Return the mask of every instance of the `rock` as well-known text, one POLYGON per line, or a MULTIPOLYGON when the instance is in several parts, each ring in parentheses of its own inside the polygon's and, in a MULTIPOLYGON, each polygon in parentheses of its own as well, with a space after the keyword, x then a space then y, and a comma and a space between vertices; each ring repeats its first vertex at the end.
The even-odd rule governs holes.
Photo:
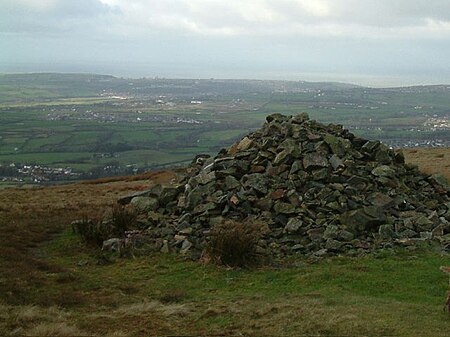
POLYGON ((180 179, 186 187, 157 185, 146 191, 121 199, 123 203, 129 203, 133 198, 140 197, 135 202, 152 199, 158 201, 159 205, 148 206, 149 211, 145 215, 146 233, 159 242, 157 249, 166 252, 172 250, 199 257, 207 243, 212 227, 228 220, 244 223, 255 223, 264 225, 258 247, 264 252, 270 251, 277 257, 293 254, 308 254, 315 257, 346 252, 355 255, 363 254, 370 249, 386 249, 396 243, 412 246, 416 241, 431 237, 442 243, 450 241, 449 227, 450 215, 450 193, 439 177, 423 175, 413 166, 404 164, 404 158, 400 152, 394 152, 378 141, 369 141, 355 136, 338 125, 324 125, 309 119, 306 113, 291 117, 272 113, 261 128, 250 133, 227 149, 222 150, 213 158, 197 158, 180 179))
POLYGON ((290 218, 285 228, 286 231, 291 234, 294 233, 296 233, 302 228, 303 224, 302 220, 298 218, 290 218))
POLYGON ((377 151, 376 150, 375 159, 378 163, 384 164, 388 164, 392 163, 391 151, 390 151, 388 147, 383 144, 380 144, 377 151))
POLYGON ((203 171, 196 177, 199 184, 204 185, 205 185, 216 180, 216 175, 214 171, 209 172, 205 171, 203 171))
POLYGON ((351 211, 345 213, 340 216, 340 222, 350 231, 354 233, 360 233, 364 231, 372 229, 379 225, 383 224, 386 220, 386 218, 382 210, 382 209, 374 207, 369 206, 363 208, 351 211))
POLYGON ((317 168, 321 168, 328 167, 328 161, 326 157, 316 152, 312 153, 306 153, 303 159, 303 166, 305 170, 309 170, 317 168))
POLYGON ((387 209, 395 206, 395 201, 391 198, 385 194, 378 192, 373 192, 367 199, 373 206, 378 207, 385 209, 387 209))
POLYGON ((330 238, 326 241, 325 248, 327 251, 336 252, 340 251, 343 245, 341 242, 330 238))
POLYGON ((257 193, 265 195, 268 191, 268 181, 267 177, 262 174, 258 173, 254 173, 256 174, 250 174, 244 177, 245 178, 244 182, 244 186, 250 188, 254 189, 257 193))
POLYGON ((270 196, 272 200, 276 200, 284 198, 286 194, 286 191, 283 189, 278 189, 274 191, 270 194, 270 196))
POLYGON ((432 233, 433 232, 420 232, 420 237, 421 239, 430 240, 433 238, 432 233))
POLYGON ((436 186, 442 186, 446 191, 450 191, 450 185, 446 178, 443 175, 439 174, 434 174, 428 179, 436 186))
POLYGON ((418 233, 410 229, 403 230, 405 231, 400 232, 398 236, 401 238, 412 238, 417 236, 418 234, 418 233))
POLYGON ((379 147, 380 143, 379 141, 368 141, 362 146, 361 150, 366 153, 372 153, 379 147))
POLYGON ((238 188, 242 185, 240 183, 235 177, 231 176, 226 176, 225 178, 224 185, 224 189, 228 191, 231 190, 238 188))
POLYGON ((314 228, 307 231, 308 236, 311 241, 315 241, 322 240, 323 238, 324 229, 322 228, 314 228))
POLYGON ((333 155, 329 160, 330 163, 334 170, 338 170, 346 168, 343 162, 337 155, 333 155))
POLYGON ((338 240, 345 241, 352 241, 354 239, 354 235, 350 232, 343 230, 342 230, 338 232, 338 240))
POLYGON ((343 138, 337 137, 333 135, 329 134, 327 134, 324 138, 324 140, 329 146, 334 154, 339 157, 342 157, 351 149, 352 145, 350 141, 350 140, 343 138))
POLYGON ((337 226, 333 225, 328 225, 325 230, 323 235, 324 239, 336 239, 338 236, 339 229, 337 226))
POLYGON ((131 204, 137 211, 142 212, 148 213, 148 212, 157 210, 159 208, 159 204, 158 199, 149 197, 137 196, 139 197, 135 197, 131 200, 131 204))
POLYGON ((122 241, 124 240, 117 238, 113 238, 103 241, 102 247, 102 251, 111 252, 120 252, 121 247, 122 245, 122 241))
POLYGON ((137 197, 149 197, 151 194, 152 190, 148 190, 144 191, 141 191, 132 193, 118 198, 117 202, 122 205, 126 205, 130 203, 132 200, 133 199, 137 197))
POLYGON ((169 247, 168 240, 163 240, 163 244, 161 249, 160 250, 161 253, 165 253, 165 254, 169 253, 170 249, 169 251, 169 247))
POLYGON ((289 203, 280 202, 276 202, 273 207, 275 212, 277 213, 286 214, 294 214, 296 211, 295 206, 289 203))
POLYGON ((253 142, 254 141, 247 137, 245 137, 238 143, 237 150, 239 151, 243 151, 247 150, 252 146, 253 142))
POLYGON ((186 254, 192 246, 192 244, 189 240, 185 239, 184 241, 183 239, 182 245, 180 251, 181 254, 186 254))
POLYGON ((392 178, 395 176, 395 171, 389 166, 385 165, 381 165, 375 168, 371 171, 372 175, 379 177, 392 178))
POLYGON ((444 236, 445 232, 448 231, 450 226, 446 224, 440 224, 431 231, 432 235, 433 238, 437 237, 441 237, 444 236))
POLYGON ((180 193, 181 189, 180 187, 163 187, 163 188, 160 194, 159 200, 161 204, 162 205, 166 205, 170 202, 175 200, 178 194, 180 193))
POLYGON ((395 233, 394 229, 392 225, 381 225, 379 228, 379 234, 382 239, 389 240, 395 237, 395 233))
POLYGON ((427 216, 423 215, 420 215, 413 219, 413 223, 414 222, 416 227, 423 231, 426 230, 431 229, 433 222, 430 220, 429 220, 427 216))

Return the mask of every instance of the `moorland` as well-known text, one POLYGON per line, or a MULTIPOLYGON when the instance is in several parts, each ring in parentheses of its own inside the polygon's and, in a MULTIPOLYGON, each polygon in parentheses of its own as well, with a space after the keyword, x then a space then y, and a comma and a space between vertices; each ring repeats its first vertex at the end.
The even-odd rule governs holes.
MULTIPOLYGON (((127 177, 103 179, 59 186, 3 189, 0 193, 0 226, 2 233, 0 241, 0 334, 4 336, 94 336, 203 335, 207 336, 266 335, 288 336, 309 335, 334 336, 338 335, 379 336, 445 336, 449 329, 450 317, 443 310, 449 278, 438 269, 442 265, 449 265, 450 257, 435 246, 418 247, 413 250, 384 251, 356 258, 346 257, 331 257, 316 261, 299 258, 282 265, 274 264, 254 270, 234 269, 191 261, 172 254, 151 254, 134 258, 107 258, 98 247, 86 245, 70 228, 71 221, 86 216, 94 217, 108 209, 122 195, 148 188, 156 183, 169 184, 176 176, 176 171, 164 170, 127 177)), ((430 149, 426 151, 407 151, 407 160, 428 171, 430 162, 436 163, 433 169, 446 167, 449 178, 450 153, 441 149, 430 149)))

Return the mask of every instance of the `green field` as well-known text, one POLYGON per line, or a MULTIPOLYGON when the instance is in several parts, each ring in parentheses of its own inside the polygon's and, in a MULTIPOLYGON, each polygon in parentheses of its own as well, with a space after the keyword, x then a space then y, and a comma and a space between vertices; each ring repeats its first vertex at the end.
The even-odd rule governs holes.
POLYGON ((116 173, 128 165, 141 169, 164 167, 186 163, 198 153, 214 153, 260 126, 270 113, 296 114, 304 110, 320 122, 341 124, 356 134, 371 139, 380 139, 393 147, 450 145, 450 123, 448 119, 450 108, 450 86, 431 86, 404 88, 374 89, 335 83, 318 83, 275 81, 122 79, 109 76, 81 74, 30 74, 25 75, 0 75, 0 164, 34 164, 55 167, 70 167, 85 173, 95 170, 97 175, 105 165, 114 166, 116 173), (444 127, 434 128, 436 121, 444 123, 444 127))

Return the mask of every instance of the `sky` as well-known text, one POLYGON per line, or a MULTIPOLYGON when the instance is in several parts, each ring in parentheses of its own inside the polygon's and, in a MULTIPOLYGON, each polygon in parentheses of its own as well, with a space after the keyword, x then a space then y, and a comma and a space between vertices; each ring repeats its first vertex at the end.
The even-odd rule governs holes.
POLYGON ((107 74, 125 77, 208 78, 278 79, 316 81, 338 81, 373 86, 394 86, 424 84, 450 83, 450 0, 174 0, 0 0, 0 72, 83 72, 107 74))

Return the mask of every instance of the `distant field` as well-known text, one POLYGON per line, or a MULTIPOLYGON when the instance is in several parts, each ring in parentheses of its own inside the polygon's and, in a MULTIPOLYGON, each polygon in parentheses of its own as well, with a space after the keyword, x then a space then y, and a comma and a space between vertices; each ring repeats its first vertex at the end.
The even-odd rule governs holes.
POLYGON ((389 89, 371 89, 342 84, 275 81, 121 79, 109 76, 82 74, 30 74, 26 75, 0 75, 0 164, 44 165, 51 167, 70 167, 82 173, 109 174, 125 172, 129 166, 142 170, 188 163, 198 153, 215 154, 220 148, 228 146, 244 135, 260 127, 269 113, 294 114, 305 111, 320 122, 341 124, 356 134, 369 139, 379 139, 394 147, 450 146, 450 89, 446 86, 435 86, 389 89), (104 171, 105 166, 114 167, 114 171, 104 171))

